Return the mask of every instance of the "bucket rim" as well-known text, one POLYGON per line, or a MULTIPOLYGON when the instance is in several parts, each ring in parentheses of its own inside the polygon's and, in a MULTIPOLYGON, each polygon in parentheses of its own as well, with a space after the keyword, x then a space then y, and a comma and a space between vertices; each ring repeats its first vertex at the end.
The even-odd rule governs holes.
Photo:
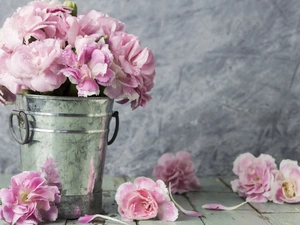
POLYGON ((25 98, 40 99, 51 99, 62 100, 78 100, 76 101, 85 100, 107 100, 114 101, 114 100, 108 97, 91 96, 87 97, 83 97, 67 96, 61 96, 47 95, 29 94, 24 94, 18 93, 20 94, 16 94, 16 96, 25 97, 25 98))

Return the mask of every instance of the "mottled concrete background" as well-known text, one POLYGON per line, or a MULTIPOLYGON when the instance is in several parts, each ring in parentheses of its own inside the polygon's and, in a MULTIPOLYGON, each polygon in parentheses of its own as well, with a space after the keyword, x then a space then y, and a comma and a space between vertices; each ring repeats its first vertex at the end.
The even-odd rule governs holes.
MULTIPOLYGON (((127 31, 139 36, 143 46, 151 47, 157 59, 157 74, 152 94, 153 100, 148 104, 146 109, 139 109, 132 112, 129 106, 114 105, 120 113, 121 121, 120 132, 116 142, 108 148, 105 174, 116 175, 150 175, 158 157, 165 152, 176 152, 184 149, 192 153, 198 176, 231 175, 232 162, 238 154, 249 151, 256 155, 263 153, 271 154, 279 163, 282 158, 299 159, 300 127, 300 104, 299 100, 300 88, 299 56, 300 44, 299 24, 300 18, 300 1, 296 0, 133 0, 78 0, 79 11, 83 12, 93 8, 118 18, 127 24, 127 31)), ((8 116, 12 107, 1 108, 0 155, 0 172, 10 173, 19 171, 19 147, 12 139, 8 127, 8 116)), ((0 0, 0 21, 2 25, 5 18, 11 15, 17 6, 21 6, 28 2, 23 0, 0 0)))

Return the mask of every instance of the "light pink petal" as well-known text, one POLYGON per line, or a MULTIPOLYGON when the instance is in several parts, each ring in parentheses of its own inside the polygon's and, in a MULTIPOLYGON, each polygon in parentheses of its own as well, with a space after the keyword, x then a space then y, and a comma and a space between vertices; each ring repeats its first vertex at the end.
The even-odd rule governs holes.
POLYGON ((173 202, 169 201, 165 201, 158 205, 158 212, 157 216, 160 220, 165 221, 175 221, 178 217, 178 210, 175 206, 173 202))
POLYGON ((243 153, 237 157, 233 163, 233 172, 237 175, 238 175, 252 164, 252 161, 256 158, 250 153, 243 153))
POLYGON ((214 204, 216 203, 207 204, 203 205, 202 208, 212 210, 220 210, 220 211, 224 210, 228 211, 229 210, 233 210, 238 208, 245 204, 247 204, 247 203, 252 201, 257 197, 255 197, 235 206, 229 207, 225 206, 221 204, 214 204))
POLYGON ((86 77, 81 83, 77 84, 76 87, 78 91, 78 96, 81 97, 85 97, 95 95, 99 95, 100 90, 98 84, 93 79, 86 77))
POLYGON ((88 223, 95 219, 95 218, 99 217, 107 220, 111 220, 119 223, 122 224, 128 225, 128 223, 121 221, 111 217, 105 216, 100 214, 96 214, 94 215, 86 215, 79 218, 78 221, 80 223, 88 223))
POLYGON ((120 204, 122 196, 124 196, 128 193, 136 190, 136 186, 132 183, 131 182, 127 182, 122 184, 118 187, 115 197, 115 199, 118 204, 120 204))
POLYGON ((156 184, 152 179, 145 177, 139 177, 135 179, 133 183, 134 183, 134 184, 137 188, 138 189, 145 189, 150 191, 154 189, 156 185, 156 184))

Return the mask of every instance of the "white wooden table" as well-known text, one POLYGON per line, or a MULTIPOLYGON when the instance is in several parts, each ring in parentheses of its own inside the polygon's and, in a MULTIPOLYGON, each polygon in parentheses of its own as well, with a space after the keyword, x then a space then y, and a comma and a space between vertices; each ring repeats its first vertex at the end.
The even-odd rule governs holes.
MULTIPOLYGON (((300 204, 286 204, 280 205, 272 203, 253 203, 247 204, 233 211, 213 211, 201 209, 201 206, 208 203, 220 203, 230 207, 245 201, 233 192, 228 184, 231 179, 209 178, 201 178, 200 181, 203 188, 198 192, 192 192, 182 195, 175 195, 174 199, 186 209, 191 210, 196 210, 204 214, 205 217, 200 218, 188 217, 180 213, 176 222, 165 222, 154 219, 153 220, 129 222, 129 224, 136 225, 165 225, 195 225, 199 224, 212 225, 266 225, 300 225, 300 204)), ((120 219, 120 216, 117 211, 117 205, 114 198, 117 187, 124 182, 133 180, 132 178, 120 177, 105 177, 103 187, 103 209, 107 212, 109 216, 120 219)), ((61 225, 73 225, 80 224, 75 220, 58 220, 58 221, 46 224, 61 225)), ((9 183, 10 177, 9 175, 0 175, 0 187, 7 187, 9 183)), ((117 223, 110 221, 99 220, 98 222, 93 222, 93 224, 103 224, 108 225, 117 223)), ((0 221, 0 225, 5 225, 4 221, 0 221)))

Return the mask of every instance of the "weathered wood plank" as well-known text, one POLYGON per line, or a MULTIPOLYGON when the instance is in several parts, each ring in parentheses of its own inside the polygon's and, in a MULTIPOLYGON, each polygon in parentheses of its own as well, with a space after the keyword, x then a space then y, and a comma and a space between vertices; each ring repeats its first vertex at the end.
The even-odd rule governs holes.
POLYGON ((201 178, 199 179, 202 187, 201 192, 232 192, 231 188, 230 188, 221 181, 220 179, 216 178, 201 178))
POLYGON ((221 224, 224 225, 241 224, 245 225, 262 224, 270 224, 264 217, 257 212, 248 204, 244 205, 237 209, 233 211, 215 211, 202 209, 202 205, 209 203, 218 203, 223 204, 227 206, 233 206, 242 203, 243 199, 238 196, 234 193, 225 193, 217 192, 213 193, 205 192, 191 192, 186 194, 188 198, 191 203, 197 210, 205 215, 205 218, 203 218, 203 222, 207 225, 221 224))
POLYGON ((39 224, 41 225, 49 225, 47 224, 56 225, 66 225, 67 221, 68 220, 63 219, 59 219, 54 222, 49 223, 51 222, 41 223, 39 224))
POLYGON ((251 205, 258 211, 261 213, 295 213, 300 212, 296 209, 297 207, 300 211, 300 204, 290 204, 286 203, 282 204, 277 204, 272 202, 262 203, 256 203, 253 202, 249 203, 251 205))
MULTIPOLYGON (((102 205, 103 210, 107 213, 107 217, 108 216, 121 220, 121 217, 118 212, 118 206, 116 202, 115 201, 115 197, 116 191, 107 191, 103 193, 103 201, 102 205)), ((116 223, 108 220, 106 222, 105 220, 105 225, 113 224, 117 224, 116 223)), ((135 225, 137 223, 133 222, 126 222, 131 225, 135 225)))
POLYGON ((266 214, 264 215, 268 220, 271 224, 276 225, 299 225, 300 223, 300 213, 275 213, 273 214, 266 214))
MULTIPOLYGON (((117 209, 117 205, 114 199, 116 191, 103 191, 103 200, 102 207, 105 213, 104 214, 104 215, 117 219, 121 220, 121 216, 119 214, 117 209)), ((106 220, 99 218, 98 220, 98 218, 92 222, 94 223, 92 224, 102 224, 106 225, 117 224, 117 223, 112 221, 106 220)), ((77 220, 68 220, 67 225, 78 225, 82 223, 77 222, 77 220)), ((136 222, 126 222, 130 225, 136 225, 136 222)))
POLYGON ((0 174, 0 188, 7 188, 9 186, 11 177, 13 175, 9 174, 0 174))

